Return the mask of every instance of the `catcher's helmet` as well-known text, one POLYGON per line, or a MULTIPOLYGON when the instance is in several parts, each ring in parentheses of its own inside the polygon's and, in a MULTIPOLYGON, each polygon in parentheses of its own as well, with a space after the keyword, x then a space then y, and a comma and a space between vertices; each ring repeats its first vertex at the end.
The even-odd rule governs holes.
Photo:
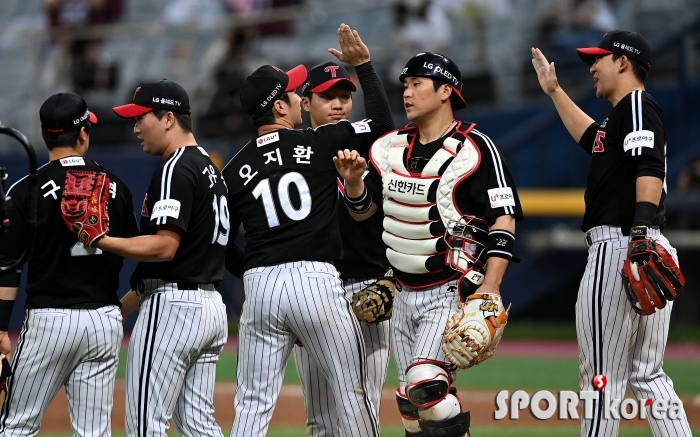
POLYGON ((431 52, 424 52, 416 55, 410 59, 400 74, 399 79, 402 83, 407 76, 425 77, 429 77, 450 85, 453 91, 451 97, 452 109, 456 111, 465 108, 467 105, 462 93, 462 83, 461 72, 455 63, 445 56, 431 52))

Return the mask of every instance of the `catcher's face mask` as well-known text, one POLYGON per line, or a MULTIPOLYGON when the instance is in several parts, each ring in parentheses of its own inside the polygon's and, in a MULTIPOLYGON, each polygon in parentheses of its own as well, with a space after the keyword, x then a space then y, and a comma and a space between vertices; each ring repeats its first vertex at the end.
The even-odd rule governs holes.
POLYGON ((446 254, 446 264, 455 270, 462 272, 466 272, 470 267, 475 266, 481 269, 485 268, 486 258, 486 246, 489 230, 488 223, 483 219, 479 217, 471 215, 463 215, 464 223, 460 222, 450 222, 448 232, 445 237, 448 247, 446 254))

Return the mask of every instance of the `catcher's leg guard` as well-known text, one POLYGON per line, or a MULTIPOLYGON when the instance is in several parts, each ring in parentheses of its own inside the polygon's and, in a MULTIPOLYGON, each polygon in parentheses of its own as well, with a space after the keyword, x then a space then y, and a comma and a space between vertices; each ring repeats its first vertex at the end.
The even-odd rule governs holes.
POLYGON ((407 397, 411 404, 420 409, 426 409, 431 407, 442 401, 448 394, 451 383, 450 373, 447 368, 445 363, 431 360, 415 362, 408 366, 406 373, 406 378, 407 384, 405 389, 407 397))
POLYGON ((418 422, 419 416, 418 409, 413 405, 410 402, 404 393, 402 393, 400 389, 397 389, 396 396, 397 405, 402 418, 403 425, 406 431, 406 436, 415 437, 424 437, 418 422))
POLYGON ((420 427, 426 437, 469 437, 470 416, 470 412, 464 412, 446 420, 435 421, 423 420, 419 420, 420 427))

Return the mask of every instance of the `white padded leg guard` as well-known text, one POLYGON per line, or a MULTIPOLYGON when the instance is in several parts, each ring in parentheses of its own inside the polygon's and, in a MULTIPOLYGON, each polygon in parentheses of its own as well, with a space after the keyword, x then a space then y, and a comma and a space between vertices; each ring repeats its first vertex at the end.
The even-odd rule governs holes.
POLYGON ((419 409, 427 409, 441 402, 448 394, 451 382, 448 372, 444 367, 426 362, 419 362, 411 365, 407 368, 406 377, 407 384, 405 390, 407 396, 410 402, 419 409))
POLYGON ((441 421, 455 417, 461 412, 461 406, 458 398, 451 394, 448 394, 445 398, 429 408, 425 409, 418 409, 418 413, 421 420, 434 421, 441 421))

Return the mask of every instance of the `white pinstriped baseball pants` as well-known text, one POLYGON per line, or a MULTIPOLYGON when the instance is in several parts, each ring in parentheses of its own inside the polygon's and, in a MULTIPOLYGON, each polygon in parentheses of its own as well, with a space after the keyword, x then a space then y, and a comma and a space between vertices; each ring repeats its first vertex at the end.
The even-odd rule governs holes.
POLYGON ((142 295, 140 312, 130 340, 127 364, 126 428, 128 436, 166 436, 171 417, 180 435, 188 437, 205 436, 223 437, 222 432, 213 417, 214 408, 213 403, 216 363, 227 340, 228 332, 226 309, 220 294, 212 286, 200 284, 198 290, 179 290, 175 284, 159 280, 145 280, 150 284, 142 295))
POLYGON ((302 261, 248 269, 244 275, 245 300, 240 321, 236 393, 235 402, 236 415, 230 437, 265 436, 281 389, 285 367, 296 338, 300 339, 311 358, 318 366, 330 384, 338 411, 340 426, 346 437, 379 437, 379 426, 375 407, 369 399, 367 387, 367 371, 364 342, 359 324, 351 309, 337 271, 331 263, 302 261))
POLYGON ((35 436, 39 431, 42 418, 61 386, 66 387, 71 422, 74 436, 110 436, 114 386, 123 331, 121 311, 114 304, 96 309, 60 309, 52 308, 28 310, 16 349, 12 358, 13 375, 8 379, 8 387, 0 419, 0 436, 35 436))
MULTIPOLYGON (((649 316, 638 315, 632 308, 622 284, 620 272, 627 255, 629 237, 623 236, 619 227, 599 226, 588 231, 589 248, 587 265, 580 285, 576 307, 576 322, 579 351, 580 384, 582 390, 594 391, 593 378, 599 374, 605 375, 608 381, 604 391, 610 393, 610 399, 624 399, 627 384, 637 400, 677 399, 671 379, 664 373, 662 366, 673 302, 669 302, 665 308, 649 316)), ((618 436, 620 419, 606 418, 600 401, 594 401, 594 420, 582 420, 581 437, 618 436)), ((655 419, 651 413, 651 405, 646 411, 654 436, 692 436, 685 412, 677 419, 655 419)), ((659 231, 650 229, 651 236, 666 248, 677 261, 676 251, 659 231)))
POLYGON ((452 379, 456 379, 456 369, 447 358, 442 349, 442 335, 449 317, 459 308, 459 302, 456 280, 438 286, 422 289, 415 289, 404 287, 397 287, 392 320, 392 346, 399 377, 401 392, 405 393, 406 380, 405 376, 406 368, 411 364, 418 361, 431 360, 444 362, 450 371, 452 379))
MULTIPOLYGON (((305 408, 307 416, 306 428, 308 437, 337 437, 343 435, 340 429, 337 410, 331 389, 325 377, 319 367, 315 365, 305 347, 294 346, 293 351, 297 369, 304 394, 305 408)), ((390 320, 375 324, 360 323, 366 351, 368 382, 368 391, 372 404, 376 406, 378 415, 383 385, 386 378, 390 348, 390 320)), ((345 291, 350 296, 380 279, 379 278, 361 280, 349 279, 344 282, 345 291)))

